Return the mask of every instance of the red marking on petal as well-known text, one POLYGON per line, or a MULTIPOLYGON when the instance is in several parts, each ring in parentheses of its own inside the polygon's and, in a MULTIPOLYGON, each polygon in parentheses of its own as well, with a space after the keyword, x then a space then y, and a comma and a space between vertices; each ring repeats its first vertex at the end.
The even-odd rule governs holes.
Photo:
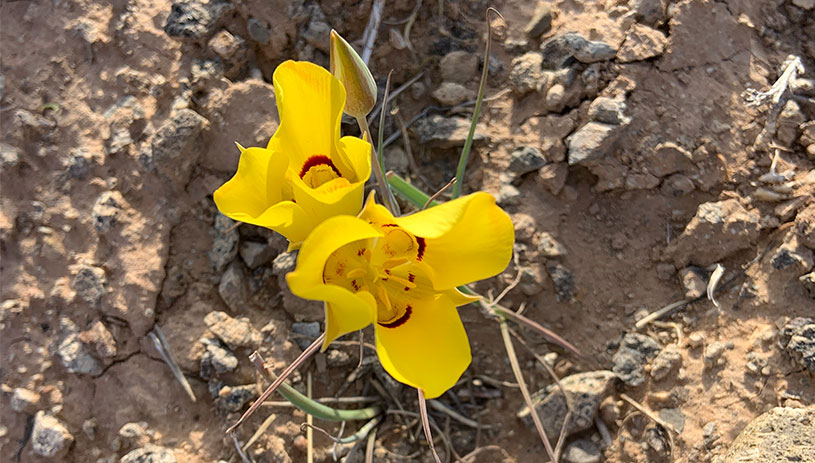
POLYGON ((410 282, 414 282, 415 278, 415 275, 411 273, 408 273, 408 279, 410 282))
POLYGON ((313 155, 307 159, 300 171, 299 176, 302 180, 310 168, 320 165, 324 165, 328 166, 336 173, 338 177, 342 177, 340 173, 331 160, 328 156, 324 155, 313 155))
POLYGON ((412 313, 412 307, 407 304, 405 312, 402 316, 395 320, 391 322, 387 323, 379 323, 380 326, 387 328, 395 328, 400 326, 406 323, 410 317, 412 313))
POLYGON ((423 257, 425 251, 426 245, 425 239, 421 237, 416 236, 418 247, 416 260, 421 261, 423 257))
POLYGON ((397 224, 390 223, 381 225, 383 227, 398 227, 398 225, 397 224))
POLYGON ((357 255, 361 257, 364 256, 365 252, 365 248, 362 248, 357 251, 357 255))
POLYGON ((356 280, 352 280, 351 283, 351 284, 354 289, 354 290, 358 292, 361 288, 359 284, 358 284, 356 280))

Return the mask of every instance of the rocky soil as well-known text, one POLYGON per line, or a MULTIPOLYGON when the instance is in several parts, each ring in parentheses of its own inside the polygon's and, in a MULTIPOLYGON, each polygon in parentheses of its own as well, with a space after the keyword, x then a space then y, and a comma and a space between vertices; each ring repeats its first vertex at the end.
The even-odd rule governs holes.
MULTIPOLYGON (((579 2, 558 0, 500 4, 487 93, 465 187, 492 192, 516 223, 518 263, 478 289, 496 294, 521 275, 502 302, 567 339, 584 353, 578 358, 527 327, 512 325, 527 347, 516 343, 519 359, 552 443, 564 429, 564 462, 776 462, 782 456, 805 461, 815 455, 815 275, 812 262, 815 243, 815 3, 811 0, 632 0, 579 2), (675 309, 649 323, 646 315, 680 300, 675 309), (567 402, 546 368, 552 368, 571 399, 567 402), (782 76, 778 94, 761 97, 782 76)), ((283 278, 296 262, 283 239, 264 229, 235 223, 217 213, 211 194, 237 167, 237 143, 263 146, 278 125, 271 73, 286 58, 328 64, 328 32, 332 27, 359 46, 373 3, 369 0, 143 0, 107 1, 0 1, 0 384, 0 460, 12 462, 241 462, 226 430, 266 386, 247 356, 257 349, 278 373, 321 333, 323 307, 292 297, 283 278), (161 334, 191 387, 192 398, 175 378, 156 346, 161 334)), ((454 173, 482 67, 487 1, 387 1, 370 64, 382 88, 389 70, 399 91, 385 125, 387 166, 429 192, 443 187, 454 173)), ((479 425, 430 409, 457 456, 468 462, 539 462, 545 455, 509 366, 497 323, 472 306, 460 310, 473 347, 473 362, 459 384, 439 401, 479 425)), ((291 383, 302 391, 311 376, 314 397, 357 397, 416 412, 415 394, 386 377, 369 346, 360 357, 357 336, 349 336, 299 369, 291 383)), ((245 450, 248 462, 306 462, 305 415, 275 398, 237 431, 242 444, 265 422, 266 431, 245 450)), ((432 461, 412 416, 388 415, 377 431, 374 462, 432 461)), ((315 431, 315 461, 363 462, 364 445, 336 445, 315 431)), ((337 424, 317 422, 335 436, 342 432, 337 424)), ((341 430, 347 436, 362 424, 350 422, 341 430)))

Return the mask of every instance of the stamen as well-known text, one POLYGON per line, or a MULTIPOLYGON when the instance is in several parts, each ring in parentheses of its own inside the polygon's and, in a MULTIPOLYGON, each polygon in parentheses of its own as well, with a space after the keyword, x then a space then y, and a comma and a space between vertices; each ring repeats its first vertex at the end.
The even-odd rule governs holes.
POLYGON ((397 258, 393 258, 387 259, 382 263, 382 267, 388 268, 389 269, 395 267, 404 263, 408 262, 409 259, 404 257, 401 257, 397 258))
POLYGON ((416 287, 416 284, 407 279, 397 276, 391 274, 390 279, 395 281, 405 286, 405 290, 407 290, 412 289, 416 287))
POLYGON ((346 276, 350 279, 355 279, 359 277, 363 276, 367 273, 366 269, 362 268, 356 268, 354 269, 349 271, 346 276))

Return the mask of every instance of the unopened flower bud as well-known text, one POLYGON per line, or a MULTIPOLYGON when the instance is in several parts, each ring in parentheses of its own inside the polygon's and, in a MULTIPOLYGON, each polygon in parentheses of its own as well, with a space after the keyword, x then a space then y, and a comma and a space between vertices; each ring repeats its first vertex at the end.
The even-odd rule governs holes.
POLYGON ((341 37, 334 29, 330 31, 330 72, 343 83, 347 94, 344 112, 356 118, 363 118, 373 109, 377 96, 377 88, 372 74, 362 59, 346 40, 341 37))

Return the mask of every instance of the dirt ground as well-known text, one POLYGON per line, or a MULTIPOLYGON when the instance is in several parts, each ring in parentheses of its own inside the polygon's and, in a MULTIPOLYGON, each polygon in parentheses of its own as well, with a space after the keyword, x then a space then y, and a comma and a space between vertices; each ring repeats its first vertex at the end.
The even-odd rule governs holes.
MULTIPOLYGON (((369 65, 382 88, 389 70, 398 93, 385 125, 387 166, 427 191, 439 190, 453 175, 483 63, 486 6, 496 6, 506 21, 492 20, 495 32, 485 103, 465 187, 492 192, 515 221, 518 263, 477 289, 496 295, 523 273, 502 303, 564 337, 584 354, 579 358, 526 326, 511 324, 530 349, 514 342, 527 384, 533 392, 554 384, 542 361, 560 376, 613 369, 616 378, 593 393, 587 421, 568 430, 566 461, 647 462, 728 462, 729 446, 750 421, 774 407, 815 407, 815 372, 787 345, 783 327, 794 317, 815 317, 815 200, 815 4, 810 0, 637 0, 509 2, 387 0, 369 65), (792 77, 780 100, 751 105, 750 95, 771 88, 791 60, 798 56, 804 71, 792 77), (646 314, 687 297, 695 300, 652 323, 635 326, 646 314), (714 304, 703 295, 717 263, 724 267, 714 304), (671 431, 640 414, 624 396, 671 425, 671 431)), ((371 0, 113 0, 0 0, 0 268, 2 275, 0 326, 0 460, 11 462, 241 462, 226 432, 266 384, 247 357, 256 348, 278 373, 321 331, 322 306, 293 298, 282 279, 294 263, 281 237, 218 215, 211 193, 234 173, 239 154, 233 143, 263 146, 278 125, 271 79, 275 66, 287 59, 309 60, 328 67, 328 32, 332 27, 359 46, 372 6, 371 0), (194 403, 173 376, 151 339, 159 327, 196 397, 194 403)), ((536 429, 517 415, 524 405, 495 320, 470 305, 459 310, 472 343, 473 362, 458 385, 438 400, 483 427, 478 428, 431 408, 457 456, 469 462, 546 462, 536 429)), ((414 391, 389 380, 368 346, 360 369, 358 337, 349 335, 299 369, 291 383, 302 391, 311 376, 314 397, 367 397, 389 409, 419 412, 414 391)), ((258 462, 306 462, 305 416, 275 397, 238 430, 237 439, 245 444, 265 420, 269 428, 248 448, 246 458, 258 462)), ((413 415, 388 414, 376 433, 374 462, 432 461, 413 415)), ((365 443, 335 447, 325 435, 314 432, 314 461, 363 461, 365 443)), ((337 423, 314 422, 336 436, 341 430, 337 423)), ((362 425, 351 421, 342 430, 347 436, 362 425)), ((353 124, 343 124, 345 134, 358 134, 353 124)))

